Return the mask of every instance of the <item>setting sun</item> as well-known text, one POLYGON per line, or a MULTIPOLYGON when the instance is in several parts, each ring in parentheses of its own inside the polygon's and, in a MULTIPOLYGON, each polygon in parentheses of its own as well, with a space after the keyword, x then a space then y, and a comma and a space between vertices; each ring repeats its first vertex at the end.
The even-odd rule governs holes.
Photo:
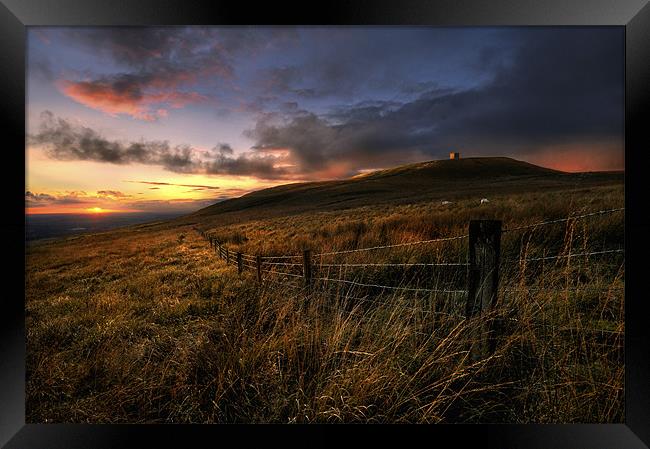
POLYGON ((99 207, 91 207, 93 208, 88 208, 87 210, 92 213, 101 213, 105 212, 105 210, 99 207))

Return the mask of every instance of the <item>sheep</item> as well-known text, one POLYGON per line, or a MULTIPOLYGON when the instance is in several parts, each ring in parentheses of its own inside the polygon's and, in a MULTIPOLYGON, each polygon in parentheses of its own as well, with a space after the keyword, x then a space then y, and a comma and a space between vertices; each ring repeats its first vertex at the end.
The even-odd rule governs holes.
POLYGON ((445 200, 440 203, 443 205, 445 205, 454 204, 450 201, 445 200))
POLYGON ((489 203, 489 200, 487 198, 483 198, 480 200, 480 204, 484 204, 489 203))

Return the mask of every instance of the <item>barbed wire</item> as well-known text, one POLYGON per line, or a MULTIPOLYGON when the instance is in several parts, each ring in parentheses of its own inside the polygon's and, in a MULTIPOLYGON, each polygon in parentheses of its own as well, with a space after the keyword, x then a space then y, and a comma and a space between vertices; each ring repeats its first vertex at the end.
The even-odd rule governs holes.
POLYGON ((315 254, 314 257, 334 255, 351 253, 382 249, 416 245, 439 242, 457 240, 467 238, 470 234, 461 235, 452 237, 432 239, 419 241, 388 245, 361 248, 349 250, 336 251, 332 252, 320 253, 315 254))
POLYGON ((295 277, 304 278, 302 277, 304 276, 291 273, 277 271, 271 270, 266 270, 262 269, 262 272, 266 273, 270 273, 274 274, 290 276, 295 277))
POLYGON ((370 284, 360 283, 355 281, 351 281, 343 279, 333 278, 314 278, 313 281, 330 282, 336 282, 345 283, 358 286, 365 287, 378 288, 394 290, 414 291, 429 292, 459 293, 467 293, 467 290, 455 290, 433 289, 418 288, 402 287, 388 286, 375 284, 370 284))
POLYGON ((501 290, 508 292, 513 291, 519 291, 523 290, 528 291, 535 291, 554 292, 558 293, 568 291, 575 291, 596 290, 598 291, 623 290, 626 288, 623 286, 616 286, 602 287, 591 285, 584 285, 582 286, 569 286, 562 288, 555 288, 533 287, 524 286, 510 287, 505 287, 501 290))
MULTIPOLYGON (((314 257, 344 254, 391 248, 425 244, 463 239, 469 237, 469 233, 458 236, 432 239, 388 245, 385 245, 337 251, 318 253, 314 255, 314 257)), ((625 210, 624 206, 623 208, 617 208, 597 211, 585 214, 567 217, 559 219, 541 222, 529 225, 525 225, 512 228, 503 229, 502 232, 508 232, 564 222, 572 220, 590 217, 625 210)), ((280 255, 278 256, 261 256, 263 260, 271 260, 294 259, 304 257, 301 255, 280 255)), ((256 256, 242 253, 242 257, 255 258, 256 256)), ((225 248, 221 246, 221 252, 225 248)), ((364 265, 372 266, 370 263, 364 265)))
POLYGON ((625 210, 625 208, 617 208, 613 209, 602 210, 590 213, 553 220, 541 222, 529 225, 524 225, 512 228, 507 228, 502 230, 503 233, 508 232, 536 227, 564 222, 571 220, 581 219, 588 217, 621 211, 625 210))
POLYGON ((563 255, 558 255, 542 257, 531 258, 521 259, 509 259, 510 261, 515 262, 524 262, 535 261, 556 259, 565 258, 578 257, 594 255, 599 255, 613 253, 623 253, 625 249, 610 249, 612 250, 594 251, 595 252, 578 253, 563 255))
POLYGON ((303 264, 301 263, 294 263, 274 262, 264 262, 262 259, 262 263, 265 265, 282 266, 303 266, 303 264))
POLYGON ((278 256, 261 256, 262 260, 275 260, 299 258, 300 258, 304 257, 301 255, 282 255, 278 256))
MULTIPOLYGON (((259 259, 263 266, 286 267, 299 267, 304 264, 290 261, 304 256, 302 255, 292 255, 258 256, 241 252, 241 266, 254 270, 258 268, 257 263, 259 259), (269 260, 285 261, 283 262, 269 262, 269 260)), ((468 262, 443 262, 439 263, 342 263, 314 264, 314 268, 359 267, 460 267, 469 266, 468 262)), ((403 291, 442 293, 467 293, 467 290, 434 289, 397 286, 391 286, 365 283, 338 278, 320 277, 312 280, 327 283, 343 283, 353 286, 403 291)), ((441 242, 459 240, 470 236, 466 234, 457 236, 378 246, 319 253, 315 254, 314 257, 344 254, 441 242)), ((511 262, 531 262, 617 253, 624 253, 624 248, 559 255, 504 260, 511 262)), ((501 232, 507 232, 564 222, 572 220, 612 213, 625 210, 625 208, 617 208, 597 211, 589 213, 512 228, 505 229, 501 232)), ((214 248, 218 255, 229 265, 238 266, 237 253, 220 244, 214 248)), ((304 278, 305 275, 267 269, 262 269, 263 272, 273 274, 298 278, 304 278)), ((510 287, 503 291, 514 291, 510 287)))
MULTIPOLYGON (((323 267, 364 267, 368 266, 383 267, 410 266, 469 266, 469 263, 368 263, 364 264, 317 264, 314 266, 323 267)), ((301 263, 296 265, 302 265, 301 263)))

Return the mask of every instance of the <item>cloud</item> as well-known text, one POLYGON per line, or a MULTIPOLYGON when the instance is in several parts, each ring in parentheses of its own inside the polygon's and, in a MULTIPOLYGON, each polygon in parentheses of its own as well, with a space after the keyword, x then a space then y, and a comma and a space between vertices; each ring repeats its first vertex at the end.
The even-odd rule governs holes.
MULTIPOLYGON (((187 145, 172 146, 166 141, 121 142, 109 140, 90 128, 76 127, 46 111, 41 129, 29 141, 46 146, 49 157, 62 160, 90 160, 104 163, 157 165, 177 173, 223 174, 285 180, 342 177, 357 174, 361 170, 443 157, 452 149, 474 155, 527 155, 531 161, 536 154, 551 154, 554 148, 587 148, 598 143, 608 147, 601 151, 622 152, 623 118, 623 30, 610 28, 512 29, 497 31, 394 30, 390 33, 364 30, 309 29, 309 44, 301 47, 276 68, 261 63, 249 77, 257 81, 244 99, 237 97, 241 113, 254 114, 255 121, 243 134, 254 142, 249 151, 237 154, 229 144, 221 143, 206 151, 187 145)), ((229 85, 237 74, 236 58, 248 58, 294 38, 291 29, 195 28, 108 29, 104 30, 70 29, 78 43, 109 57, 120 67, 117 74, 62 81, 61 87, 77 101, 115 115, 124 114, 148 121, 164 116, 171 110, 201 100, 201 89, 188 89, 199 80, 211 79, 219 86, 229 85)))
POLYGON ((42 207, 54 205, 86 204, 91 202, 91 199, 87 197, 85 192, 73 191, 66 192, 65 194, 59 195, 54 195, 42 193, 34 193, 30 191, 26 191, 25 196, 26 206, 32 208, 42 207))
POLYGON ((129 199, 131 195, 124 195, 121 191, 101 190, 95 195, 89 195, 82 191, 50 194, 25 191, 26 208, 35 209, 54 208, 58 210, 75 210, 98 206, 115 211, 123 210, 128 211, 158 211, 188 213, 210 205, 222 200, 233 196, 233 194, 225 194, 209 199, 201 199, 181 198, 166 200, 141 200, 129 199))
POLYGON ((112 115, 125 114, 137 119, 152 121, 169 115, 169 108, 182 108, 189 104, 208 101, 208 95, 193 91, 187 91, 182 88, 195 85, 200 81, 209 80, 217 87, 231 86, 234 78, 234 58, 239 57, 249 57, 262 49, 271 47, 292 38, 294 32, 290 29, 273 29, 255 30, 247 28, 183 27, 110 27, 101 29, 73 28, 64 30, 64 37, 73 45, 79 46, 95 55, 109 58, 124 71, 109 75, 84 75, 83 79, 60 79, 57 84, 61 92, 79 103, 112 115))
POLYGON ((51 63, 47 57, 44 56, 40 58, 32 60, 32 58, 28 59, 28 72, 34 75, 39 81, 52 82, 55 78, 51 63))
MULTIPOLYGON (((55 117, 50 111, 44 111, 41 115, 41 121, 37 133, 28 135, 28 144, 44 146, 45 154, 52 159, 67 161, 77 160, 126 165, 135 163, 160 166, 169 171, 180 173, 218 174, 244 176, 255 176, 267 179, 275 179, 291 177, 291 172, 284 167, 277 165, 286 162, 283 155, 262 153, 258 151, 247 152, 236 156, 232 156, 232 148, 226 144, 221 144, 207 152, 184 144, 172 146, 166 141, 154 141, 124 142, 107 139, 91 128, 73 125, 65 119, 55 117)), ((212 186, 195 186, 207 188, 212 186)))
POLYGON ((55 197, 51 195, 47 194, 43 194, 33 193, 31 191, 27 191, 25 194, 26 201, 36 203, 44 203, 46 202, 55 200, 55 197))
POLYGON ((166 200, 139 200, 127 203, 127 206, 131 209, 147 212, 160 211, 170 212, 189 213, 208 206, 224 199, 217 196, 217 198, 203 199, 192 199, 182 198, 166 200))
POLYGON ((34 193, 30 191, 26 191, 25 195, 25 199, 28 207, 40 207, 56 205, 87 204, 95 204, 97 200, 113 202, 118 201, 124 201, 132 196, 119 191, 111 190, 98 190, 95 195, 91 195, 84 191, 67 191, 63 193, 50 194, 42 193, 34 193))
POLYGON ((254 126, 244 134, 255 141, 253 149, 269 151, 278 149, 289 152, 287 158, 297 165, 296 171, 305 174, 346 176, 366 167, 379 167, 445 156, 450 149, 459 149, 478 155, 533 154, 557 145, 590 145, 596 142, 610 142, 610 151, 622 151, 623 113, 623 34, 598 31, 557 29, 550 33, 532 32, 524 35, 510 65, 498 65, 498 70, 490 81, 478 86, 464 89, 441 89, 436 86, 409 101, 399 102, 376 101, 336 107, 327 113, 261 114, 254 126))
POLYGON ((28 140, 30 144, 42 145, 46 146, 46 153, 50 158, 60 160, 84 160, 117 164, 124 164, 139 163, 151 165, 159 165, 169 170, 179 172, 192 171, 194 166, 199 163, 193 156, 193 151, 191 147, 182 145, 171 147, 167 141, 146 141, 125 143, 106 139, 90 128, 78 126, 74 126, 64 119, 57 118, 49 111, 44 111, 41 115, 41 121, 38 133, 29 135, 28 140))
POLYGON ((91 81, 82 81, 76 82, 65 80, 60 81, 56 84, 64 94, 81 104, 114 116, 120 114, 125 114, 138 119, 149 121, 168 116, 168 110, 162 107, 178 109, 192 103, 199 103, 208 101, 208 97, 197 92, 161 91, 155 86, 153 92, 148 89, 159 84, 163 87, 168 83, 149 75, 143 76, 125 74, 121 74, 114 76, 101 78, 91 81))
POLYGON ((185 72, 191 72, 219 63, 227 71, 233 71, 228 62, 237 55, 252 56, 263 49, 267 49, 296 39, 296 32, 293 28, 275 27, 264 28, 254 27, 228 27, 193 26, 189 27, 115 27, 93 28, 70 28, 65 30, 66 37, 72 42, 88 50, 106 55, 124 67, 133 68, 152 66, 173 68, 186 66, 185 72))
MULTIPOLYGON (((174 186, 189 187, 197 189, 205 190, 220 189, 220 187, 216 186, 203 185, 191 184, 178 184, 165 182, 143 181, 124 181, 131 183, 137 183, 158 186, 174 186)), ((159 189, 159 187, 151 187, 148 189, 159 189)))
POLYGON ((95 193, 97 193, 97 197, 109 199, 119 199, 131 197, 131 195, 124 194, 123 192, 112 190, 100 190, 95 193))
POLYGON ((217 147, 220 154, 225 156, 226 155, 232 155, 234 152, 232 148, 229 144, 219 144, 217 147))
POLYGON ((210 174, 235 175, 246 176, 254 176, 265 179, 276 179, 291 178, 291 172, 275 165, 282 162, 284 158, 271 155, 258 154, 254 153, 246 153, 235 157, 231 157, 224 154, 218 154, 211 160, 205 162, 205 173, 210 174))

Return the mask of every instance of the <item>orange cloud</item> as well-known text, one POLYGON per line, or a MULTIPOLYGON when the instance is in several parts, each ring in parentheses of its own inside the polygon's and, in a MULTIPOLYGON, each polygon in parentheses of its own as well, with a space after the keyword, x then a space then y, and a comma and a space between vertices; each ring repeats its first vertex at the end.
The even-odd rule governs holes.
POLYGON ((206 101, 207 97, 196 92, 176 92, 143 93, 140 86, 136 84, 118 83, 106 81, 81 81, 77 82, 62 80, 57 83, 58 88, 67 96, 77 102, 86 106, 106 113, 113 116, 120 114, 124 114, 141 120, 152 121, 168 116, 168 110, 164 108, 153 108, 152 105, 163 105, 176 109, 182 108, 189 104, 206 101))

